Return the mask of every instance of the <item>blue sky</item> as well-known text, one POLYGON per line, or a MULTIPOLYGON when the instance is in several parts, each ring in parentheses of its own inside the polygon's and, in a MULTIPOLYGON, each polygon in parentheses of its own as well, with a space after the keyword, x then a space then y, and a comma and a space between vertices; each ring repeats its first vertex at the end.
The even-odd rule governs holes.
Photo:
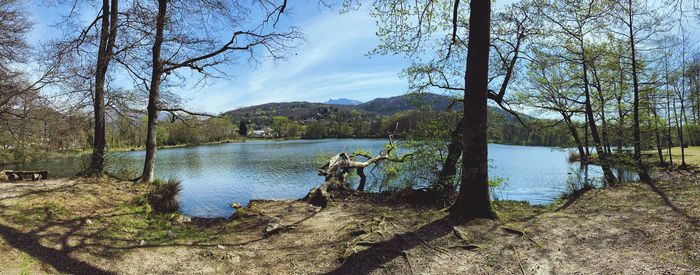
MULTIPOLYGON (((404 94, 407 89, 407 81, 399 77, 400 71, 408 66, 409 62, 400 56, 366 56, 377 44, 375 20, 370 17, 366 9, 362 9, 340 15, 337 10, 319 7, 317 0, 296 0, 290 2, 291 24, 301 27, 307 39, 289 55, 286 61, 263 60, 255 65, 245 61, 225 68, 229 77, 209 80, 207 85, 194 87, 186 86, 176 91, 185 101, 188 108, 198 111, 217 113, 242 107, 272 102, 299 101, 323 102, 331 98, 348 98, 363 101, 367 101, 379 97, 390 97, 404 94)), ((60 20, 59 14, 65 14, 69 10, 56 8, 28 7, 36 23, 29 42, 38 42, 58 34, 50 25, 60 20)), ((494 5, 494 9, 513 2, 513 0, 497 0, 494 5)), ((85 22, 94 17, 94 12, 85 11, 85 22)))
MULTIPOLYGON (((272 102, 297 101, 324 102, 331 98, 345 97, 362 101, 368 101, 378 97, 388 97, 404 94, 408 85, 404 79, 399 78, 398 73, 410 63, 398 56, 366 56, 378 43, 375 22, 364 9, 343 14, 334 9, 320 7, 315 0, 291 1, 288 11, 291 15, 290 24, 300 27, 305 37, 301 45, 287 54, 286 60, 273 61, 266 58, 255 64, 245 61, 224 68, 228 77, 207 80, 207 86, 186 85, 175 90, 185 101, 188 108, 211 113, 218 113, 242 107, 272 102)), ((37 6, 29 6, 28 10, 32 15, 35 26, 29 38, 29 42, 36 45, 50 38, 58 37, 59 33, 52 25, 60 21, 61 16, 68 13, 68 7, 52 8, 37 6)), ((94 18, 96 12, 88 6, 83 11, 83 21, 88 22, 94 18)), ((193 74, 191 83, 195 83, 198 78, 193 74)), ((117 79, 128 79, 118 75, 117 79)), ((191 75, 185 71, 184 75, 191 75)))
MULTIPOLYGON (((337 10, 320 7, 315 0, 290 1, 291 24, 300 27, 305 36, 305 41, 288 55, 288 59, 281 61, 264 60, 256 64, 244 62, 226 68, 229 77, 209 80, 207 86, 184 86, 176 92, 185 100, 187 107, 194 110, 217 113, 242 107, 272 102, 298 101, 323 102, 331 98, 348 98, 363 101, 367 101, 380 97, 390 97, 404 94, 407 89, 407 81, 399 77, 399 72, 410 64, 400 56, 369 56, 365 55, 377 46, 378 40, 375 35, 376 29, 375 20, 371 18, 365 8, 356 11, 340 14, 337 10)), ((33 44, 58 35, 57 31, 50 25, 60 21, 60 16, 68 12, 67 8, 50 8, 33 6, 28 8, 36 23, 29 39, 33 44)), ((94 11, 84 11, 84 22, 94 18, 94 11)), ((513 1, 499 0, 496 5, 499 6, 513 1)))
POLYGON ((378 41, 375 35, 376 28, 373 20, 363 11, 341 14, 336 11, 320 8, 312 1, 308 1, 304 10, 297 8, 292 18, 305 34, 306 40, 289 55, 288 60, 280 61, 265 60, 258 64, 241 63, 232 68, 241 73, 229 73, 233 78, 219 81, 201 90, 185 90, 181 95, 189 100, 191 107, 204 108, 208 111, 223 111, 241 107, 271 102, 298 101, 323 102, 331 98, 345 97, 362 101, 366 101, 379 97, 387 97, 403 94, 407 88, 406 81, 398 77, 399 71, 409 63, 398 56, 374 56, 370 58, 364 55, 377 45, 378 41))

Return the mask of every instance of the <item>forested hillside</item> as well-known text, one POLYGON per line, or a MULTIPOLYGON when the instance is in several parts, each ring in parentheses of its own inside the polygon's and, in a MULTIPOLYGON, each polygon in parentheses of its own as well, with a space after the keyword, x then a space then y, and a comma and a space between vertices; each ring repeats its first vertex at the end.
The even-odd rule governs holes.
MULTIPOLYGON (((274 116, 283 116, 295 121, 321 120, 326 119, 333 115, 339 115, 343 116, 354 113, 358 113, 367 116, 380 116, 393 115, 405 111, 427 108, 438 111, 445 111, 453 100, 449 97, 430 93, 426 93, 419 96, 398 96, 387 98, 378 98, 358 105, 294 102, 270 103, 242 108, 226 112, 223 114, 234 119, 242 119, 258 125, 270 125, 274 116)), ((450 110, 461 110, 461 104, 457 103, 450 110)))
MULTIPOLYGON (((249 130, 269 130, 272 137, 289 137, 300 136, 304 138, 366 138, 371 137, 380 138, 387 137, 390 132, 399 137, 406 137, 411 131, 431 123, 448 117, 447 121, 452 121, 446 127, 454 127, 457 112, 462 110, 462 104, 447 96, 430 93, 412 94, 387 98, 380 98, 358 105, 343 105, 303 102, 271 103, 242 108, 223 113, 235 123, 244 122, 249 130)), ((523 124, 514 115, 496 107, 489 107, 489 137, 491 142, 511 144, 563 146, 572 145, 565 128, 557 127, 544 127, 548 125, 555 125, 553 121, 539 120, 524 114, 518 114, 523 124)))

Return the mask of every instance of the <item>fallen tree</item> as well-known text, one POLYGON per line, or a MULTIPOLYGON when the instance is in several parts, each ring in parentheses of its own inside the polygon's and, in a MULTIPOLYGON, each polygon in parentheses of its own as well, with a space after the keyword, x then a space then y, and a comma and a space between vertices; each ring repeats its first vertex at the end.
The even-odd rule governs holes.
POLYGON ((364 168, 374 164, 374 170, 382 161, 402 162, 412 155, 406 154, 399 158, 392 157, 391 152, 396 148, 391 135, 389 141, 389 146, 381 154, 374 156, 359 153, 351 154, 350 155, 344 152, 331 157, 328 163, 318 169, 319 176, 325 176, 325 181, 321 186, 313 188, 302 200, 307 202, 315 206, 325 207, 332 202, 333 197, 346 196, 356 191, 349 187, 347 180, 348 175, 354 168, 360 178, 360 182, 358 186, 357 190, 362 191, 364 190, 366 179, 364 172, 364 168), (365 162, 355 160, 359 157, 363 157, 367 159, 365 162))

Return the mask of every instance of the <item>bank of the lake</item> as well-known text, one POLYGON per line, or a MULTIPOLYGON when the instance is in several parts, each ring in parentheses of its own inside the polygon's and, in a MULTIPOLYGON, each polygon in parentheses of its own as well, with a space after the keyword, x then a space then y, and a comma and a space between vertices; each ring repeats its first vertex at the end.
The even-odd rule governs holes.
MULTIPOLYGON (((64 150, 44 150, 39 154, 23 161, 7 161, 3 159, 0 159, 0 167, 4 166, 17 165, 40 161, 49 161, 62 158, 73 157, 78 157, 92 154, 92 148, 76 148, 78 149, 64 150)), ((187 147, 191 146, 220 144, 229 143, 239 143, 244 142, 247 140, 258 140, 251 138, 244 138, 240 139, 230 139, 201 143, 188 143, 169 145, 161 145, 156 148, 161 149, 165 149, 187 147)), ((114 153, 145 150, 144 145, 139 147, 110 147, 106 148, 107 154, 114 153)))
POLYGON ((658 173, 653 174, 657 182, 651 185, 635 182, 589 191, 571 200, 560 200, 549 205, 535 206, 522 202, 498 201, 493 204, 500 215, 501 220, 476 220, 464 223, 447 219, 445 210, 382 202, 369 194, 359 194, 337 202, 322 210, 298 201, 256 201, 231 219, 194 219, 190 222, 179 219, 179 215, 154 214, 142 199, 146 187, 125 182, 55 179, 38 183, 28 182, 0 183, 0 273, 142 274, 147 273, 270 273, 279 274, 302 273, 463 273, 551 273, 690 274, 700 269, 700 206, 700 181, 695 173, 658 173), (274 234, 265 234, 263 229, 276 222, 282 228, 274 234))
MULTIPOLYGON (((245 204, 252 198, 298 199, 307 194, 308 190, 321 184, 324 178, 317 176, 318 156, 362 149, 377 153, 384 149, 386 139, 336 139, 276 141, 251 140, 241 143, 232 143, 179 147, 159 150, 157 155, 155 176, 163 179, 176 178, 182 181, 184 189, 181 195, 182 210, 186 215, 202 217, 228 217, 234 212, 228 205, 234 202, 245 204)), ((595 181, 602 176, 598 166, 582 166, 567 161, 568 150, 559 148, 489 144, 489 156, 491 160, 491 175, 507 179, 505 187, 494 190, 494 197, 503 200, 523 200, 533 204, 543 205, 553 202, 566 192, 570 183, 585 180, 595 181)), ((25 170, 50 170, 53 176, 72 176, 81 166, 82 158, 72 157, 43 162, 0 167, 0 169, 25 170)), ((108 154, 108 169, 115 173, 125 170, 141 171, 145 151, 126 151, 108 154)), ((383 185, 376 170, 374 175, 369 175, 368 183, 371 191, 385 190, 392 187, 383 185)))

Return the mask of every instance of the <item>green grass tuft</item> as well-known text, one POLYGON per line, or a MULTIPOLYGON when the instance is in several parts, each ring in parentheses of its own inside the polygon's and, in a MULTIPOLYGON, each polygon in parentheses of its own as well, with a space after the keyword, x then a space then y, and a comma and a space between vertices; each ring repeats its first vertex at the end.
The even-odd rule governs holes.
POLYGON ((180 181, 175 179, 169 179, 166 183, 159 179, 157 179, 152 182, 152 188, 146 195, 146 199, 148 203, 154 211, 162 213, 173 213, 178 211, 180 204, 177 197, 182 190, 182 186, 180 181))

